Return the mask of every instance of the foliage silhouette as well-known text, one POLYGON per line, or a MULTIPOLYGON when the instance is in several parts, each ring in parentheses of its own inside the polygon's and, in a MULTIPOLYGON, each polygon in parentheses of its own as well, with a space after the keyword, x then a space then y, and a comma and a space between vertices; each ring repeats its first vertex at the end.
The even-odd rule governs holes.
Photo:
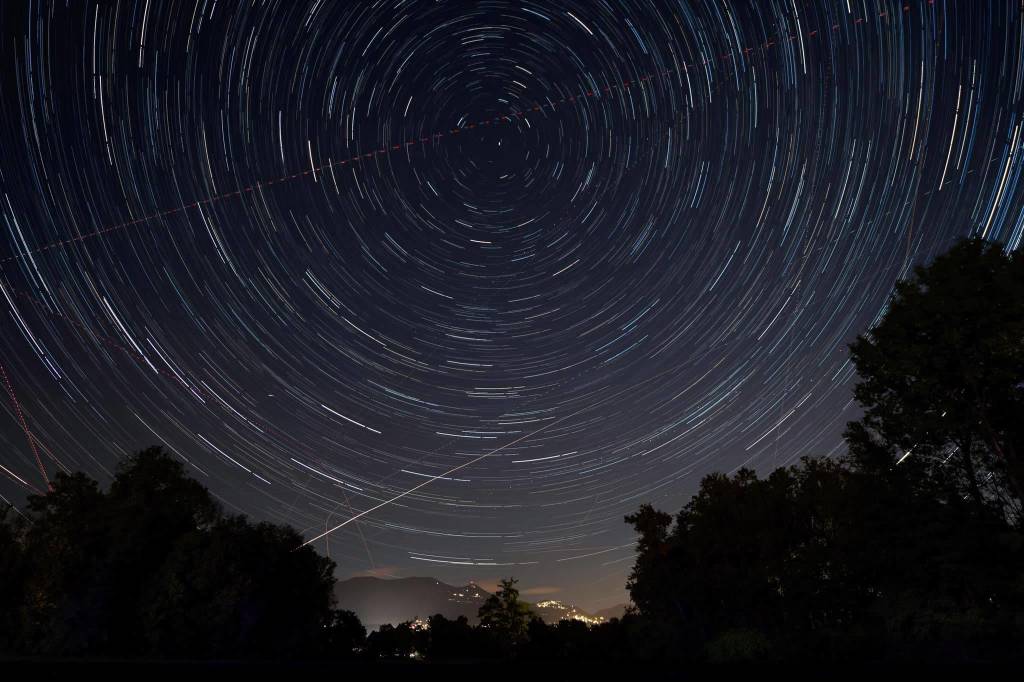
POLYGON ((884 318, 850 347, 860 378, 854 395, 864 409, 864 418, 847 426, 848 461, 808 460, 760 479, 750 470, 707 476, 693 500, 674 518, 647 505, 625 519, 639 532, 637 560, 627 586, 643 620, 679 645, 666 653, 694 660, 802 660, 810 657, 838 659, 1019 660, 1024 626, 1024 553, 1020 523, 1021 453, 1024 408, 1024 255, 1005 255, 998 245, 966 240, 899 285, 884 318))
POLYGON ((413 630, 411 622, 403 622, 396 626, 389 624, 382 625, 367 637, 367 655, 373 659, 408 659, 417 655, 421 649, 417 645, 417 632, 413 630))
POLYGON ((491 658, 497 655, 488 634, 477 627, 473 627, 465 616, 460 616, 452 621, 441 614, 435 614, 428 619, 428 627, 423 653, 425 658, 432 661, 475 660, 491 658))
POLYGON ((690 660, 919 658, 987 661, 1019 650, 1024 602, 1020 580, 1024 563, 1020 533, 991 518, 981 518, 922 495, 907 498, 903 489, 834 462, 806 459, 798 466, 774 471, 766 480, 745 469, 733 476, 713 475, 705 478, 698 493, 672 523, 648 506, 628 518, 641 533, 640 549, 628 588, 644 619, 665 631, 664 637, 679 644, 669 654, 690 660))
POLYGON ((860 377, 854 396, 866 412, 861 420, 849 425, 847 435, 852 454, 860 466, 888 469, 893 460, 912 460, 925 476, 921 480, 952 503, 966 496, 981 514, 994 508, 1019 524, 1024 476, 1024 250, 1008 256, 998 244, 968 239, 934 260, 929 266, 916 268, 913 277, 899 284, 882 321, 851 345, 851 356, 860 377))
POLYGON ((527 638, 528 626, 532 614, 529 605, 519 599, 519 591, 515 586, 517 581, 514 577, 500 580, 498 592, 491 595, 479 609, 480 626, 491 633, 500 649, 508 656, 513 656, 520 645, 527 638))
POLYGON ((0 525, 0 598, 2 605, 0 644, 5 652, 52 657, 71 656, 226 658, 326 657, 351 655, 362 637, 352 615, 332 611, 334 563, 307 548, 298 549, 302 538, 289 528, 225 516, 205 488, 185 475, 182 465, 155 447, 127 457, 119 466, 108 492, 82 473, 57 475, 48 494, 29 497, 25 518, 5 514, 0 525))
POLYGON ((334 611, 327 627, 326 652, 329 656, 343 658, 353 658, 364 648, 367 637, 367 632, 365 627, 354 612, 348 610, 340 609, 334 611))

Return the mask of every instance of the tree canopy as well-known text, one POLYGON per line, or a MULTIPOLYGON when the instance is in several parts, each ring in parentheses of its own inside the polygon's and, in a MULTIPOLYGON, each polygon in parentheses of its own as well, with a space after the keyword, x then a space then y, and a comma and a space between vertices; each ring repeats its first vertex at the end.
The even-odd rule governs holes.
POLYGON ((528 605, 519 598, 519 590, 515 587, 517 580, 510 578, 500 580, 499 589, 486 600, 479 610, 480 625, 494 633, 503 647, 512 653, 525 638, 532 613, 528 605))
POLYGON ((1022 434, 1024 430, 1024 255, 1005 253, 998 245, 968 239, 900 283, 881 321, 851 344, 851 356, 860 377, 854 392, 864 416, 846 428, 849 457, 843 462, 808 459, 761 479, 751 470, 707 476, 692 500, 674 518, 647 505, 626 518, 639 534, 637 560, 627 586, 640 613, 666 641, 681 645, 664 653, 703 660, 826 658, 881 658, 987 660, 1018 657, 1024 632, 1024 548, 1020 512, 1022 434))
POLYGON ((860 377, 854 396, 864 409, 864 419, 850 425, 847 437, 860 466, 887 466, 894 460, 913 460, 936 488, 944 489, 948 496, 969 498, 977 508, 992 506, 1019 518, 1024 481, 1024 332, 1024 252, 1006 254, 998 244, 968 239, 927 265, 916 268, 912 277, 899 283, 882 320, 851 345, 851 356, 860 377))
POLYGON ((349 613, 333 611, 333 562, 300 545, 301 537, 292 529, 225 515, 204 487, 186 475, 181 464, 156 447, 128 456, 120 465, 107 492, 85 474, 58 474, 49 493, 29 497, 25 517, 6 514, 0 527, 0 601, 3 630, 0 640, 3 651, 48 656, 143 656, 205 658, 326 656, 350 654, 365 633, 349 613), (344 650, 331 652, 332 644, 344 650))
POLYGON ((1000 656, 1020 641, 1024 599, 1021 582, 1024 559, 1020 533, 997 520, 965 514, 925 494, 909 495, 903 487, 828 460, 805 459, 800 465, 777 470, 763 480, 750 470, 707 476, 692 500, 674 519, 646 505, 627 519, 639 532, 638 555, 628 586, 641 615, 653 625, 665 648, 657 655, 698 660, 735 659, 804 660, 811 658, 951 658, 967 661, 1000 656))

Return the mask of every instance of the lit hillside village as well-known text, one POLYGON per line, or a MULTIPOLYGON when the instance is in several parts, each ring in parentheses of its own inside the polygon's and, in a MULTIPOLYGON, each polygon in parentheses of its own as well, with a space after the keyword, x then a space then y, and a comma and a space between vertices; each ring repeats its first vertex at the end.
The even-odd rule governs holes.
MULTIPOLYGON (((590 614, 575 607, 556 600, 545 600, 532 605, 530 609, 547 623, 555 623, 562 620, 573 620, 582 622, 588 625, 594 625, 606 622, 606 618, 590 614)), ((452 589, 448 596, 450 602, 461 604, 479 605, 491 595, 476 584, 471 582, 464 586, 452 589)), ((429 621, 424 617, 418 616, 409 621, 410 628, 419 631, 429 630, 429 621)), ((438 581, 435 581, 435 585, 444 585, 438 581)))
MULTIPOLYGON (((582 611, 574 606, 568 605, 556 600, 544 600, 533 605, 533 610, 547 622, 552 623, 562 620, 577 620, 592 626, 606 621, 605 617, 592 615, 582 611)), ((469 584, 452 592, 451 597, 452 601, 464 602, 469 601, 477 602, 488 597, 489 593, 483 592, 476 583, 470 582, 469 584)), ((417 617, 413 622, 421 625, 418 629, 426 629, 426 621, 417 617)))
MULTIPOLYGON (((589 625, 601 624, 607 620, 603 617, 591 615, 581 611, 575 607, 564 604, 556 600, 545 600, 534 605, 536 609, 545 611, 545 621, 550 622, 560 620, 577 620, 589 625), (550 617, 555 614, 559 614, 557 619, 550 617)), ((410 622, 410 629, 420 631, 429 630, 429 623, 425 618, 418 617, 410 622)), ((468 594, 461 592, 452 593, 453 599, 484 598, 479 594, 468 594)))
POLYGON ((576 620, 581 621, 589 625, 599 624, 605 622, 605 618, 601 616, 593 616, 580 611, 574 606, 568 606, 556 600, 547 600, 542 602, 537 603, 536 606, 541 609, 549 609, 553 611, 562 611, 563 613, 561 620, 576 620))

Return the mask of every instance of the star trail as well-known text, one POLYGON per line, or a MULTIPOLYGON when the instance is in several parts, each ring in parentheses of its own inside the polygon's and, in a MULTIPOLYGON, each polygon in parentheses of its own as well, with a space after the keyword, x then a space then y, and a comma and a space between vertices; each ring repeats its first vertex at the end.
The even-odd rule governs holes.
POLYGON ((707 472, 783 466, 805 455, 840 456, 844 423, 857 417, 846 344, 880 317, 895 281, 967 235, 981 236, 1017 249, 1024 237, 1022 122, 1024 111, 1024 4, 1018 0, 740 0, 389 2, 156 0, 34 2, 16 0, 0 5, 0 370, 0 495, 18 507, 58 471, 84 470, 106 481, 122 456, 153 443, 169 449, 232 511, 292 525, 339 564, 338 574, 433 575, 450 582, 514 575, 593 608, 618 603, 635 552, 623 516, 646 502, 678 510, 707 472))

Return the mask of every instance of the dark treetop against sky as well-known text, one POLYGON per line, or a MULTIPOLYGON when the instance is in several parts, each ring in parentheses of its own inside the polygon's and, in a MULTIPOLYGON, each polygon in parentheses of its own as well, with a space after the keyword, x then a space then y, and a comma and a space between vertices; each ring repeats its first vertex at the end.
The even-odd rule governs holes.
POLYGON ((58 469, 83 469, 105 481, 121 456, 146 444, 163 443, 232 510, 298 527, 310 538, 368 511, 314 544, 339 562, 338 574, 431 575, 453 582, 518 575, 528 595, 549 594, 594 608, 621 601, 634 550, 622 516, 646 501, 677 510, 707 472, 749 465, 763 471, 807 455, 837 455, 843 423, 856 416, 846 344, 880 315, 895 279, 970 233, 1018 246, 1022 238, 1022 5, 1017 0, 777 0, 384 2, 156 0, 33 2, 6 0, 0 10, 0 361, 4 370, 0 430, 0 494, 17 505, 58 469))

